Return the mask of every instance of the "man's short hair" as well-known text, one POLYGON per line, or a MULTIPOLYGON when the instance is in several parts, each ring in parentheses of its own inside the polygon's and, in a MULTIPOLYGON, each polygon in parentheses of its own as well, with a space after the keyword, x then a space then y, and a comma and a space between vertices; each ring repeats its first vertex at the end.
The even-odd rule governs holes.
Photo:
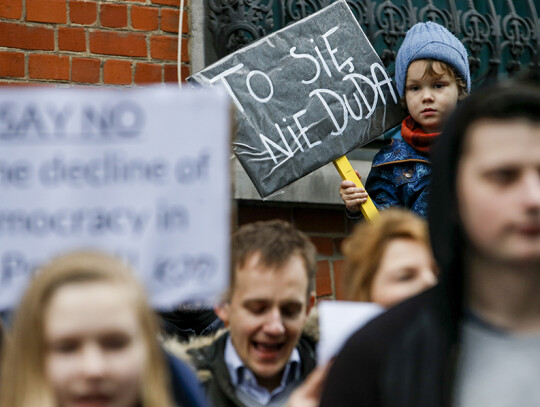
POLYGON ((231 245, 231 282, 228 299, 234 289, 236 274, 237 270, 241 269, 252 255, 258 254, 260 263, 265 266, 277 268, 281 268, 295 255, 300 255, 304 263, 308 280, 308 297, 314 288, 314 279, 316 272, 316 248, 306 235, 287 222, 280 220, 260 221, 244 225, 233 234, 231 245))

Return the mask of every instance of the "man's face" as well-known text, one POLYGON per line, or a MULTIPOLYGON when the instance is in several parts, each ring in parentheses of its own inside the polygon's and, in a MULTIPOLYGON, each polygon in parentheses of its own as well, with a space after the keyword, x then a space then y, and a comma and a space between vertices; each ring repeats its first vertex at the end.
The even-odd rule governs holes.
POLYGON ((457 190, 461 219, 474 251, 478 255, 488 260, 513 264, 532 265, 540 263, 540 126, 523 120, 490 120, 486 119, 477 122, 469 128, 463 154, 458 167, 457 190))
POLYGON ((433 66, 435 72, 440 73, 440 75, 435 76, 426 72, 427 64, 426 60, 416 60, 411 63, 408 69, 405 90, 405 97, 408 110, 412 117, 426 133, 435 133, 440 131, 445 119, 454 109, 458 100, 459 91, 455 80, 441 67, 440 63, 435 62, 433 66))
POLYGON ((236 270, 236 280, 230 302, 216 310, 221 319, 230 327, 231 340, 242 361, 255 375, 260 385, 272 390, 278 386, 284 369, 299 338, 311 304, 307 297, 308 283, 307 271, 300 255, 293 255, 283 267, 279 269, 268 267, 259 262, 259 254, 255 253, 249 257, 242 268, 236 270))

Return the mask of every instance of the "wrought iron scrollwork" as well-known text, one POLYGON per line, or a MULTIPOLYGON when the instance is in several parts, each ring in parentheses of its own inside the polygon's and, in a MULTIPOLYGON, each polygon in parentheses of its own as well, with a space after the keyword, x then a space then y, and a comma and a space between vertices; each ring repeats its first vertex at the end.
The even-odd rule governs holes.
MULTIPOLYGON (((494 79, 498 75, 512 75, 527 65, 540 70, 540 21, 534 0, 521 1, 519 14, 513 1, 508 0, 497 8, 493 0, 482 2, 484 8, 480 9, 470 0, 461 3, 461 9, 455 0, 417 0, 346 0, 355 16, 382 59, 391 72, 397 51, 407 30, 418 21, 433 20, 445 26, 463 41, 469 52, 470 66, 474 84, 494 79)), ((213 35, 216 53, 221 57, 288 24, 295 22, 325 7, 335 0, 206 0, 209 6, 208 25, 213 35)))
POLYGON ((273 31, 274 27, 273 10, 273 0, 209 0, 208 26, 213 35, 215 50, 220 58, 241 48, 246 45, 264 36, 273 31))

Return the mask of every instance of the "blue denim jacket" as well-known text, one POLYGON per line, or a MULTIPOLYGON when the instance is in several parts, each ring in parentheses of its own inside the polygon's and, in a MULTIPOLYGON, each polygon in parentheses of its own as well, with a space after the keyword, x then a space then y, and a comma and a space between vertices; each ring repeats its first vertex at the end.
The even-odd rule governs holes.
POLYGON ((401 138, 400 126, 388 145, 382 148, 374 157, 371 169, 365 184, 366 190, 376 205, 380 210, 393 206, 399 206, 408 208, 413 212, 425 218, 427 214, 427 199, 429 188, 431 169, 431 165, 428 155, 417 151, 401 138))

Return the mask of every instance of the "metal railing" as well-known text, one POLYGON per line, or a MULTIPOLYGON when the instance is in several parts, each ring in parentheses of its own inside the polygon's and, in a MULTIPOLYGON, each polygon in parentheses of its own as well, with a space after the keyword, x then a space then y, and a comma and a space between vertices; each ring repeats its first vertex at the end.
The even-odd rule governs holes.
MULTIPOLYGON (((417 22, 431 20, 442 24, 455 34, 468 49, 473 85, 494 81, 498 77, 512 76, 524 68, 540 69, 540 22, 537 9, 538 0, 502 1, 487 0, 474 2, 470 0, 424 0, 420 1, 406 0, 383 1, 357 0, 346 0, 355 16, 389 71, 393 74, 393 65, 397 51, 408 29, 417 22)), ((222 57, 282 27, 299 20, 333 2, 333 0, 207 0, 207 25, 212 34, 216 55, 222 57)))

